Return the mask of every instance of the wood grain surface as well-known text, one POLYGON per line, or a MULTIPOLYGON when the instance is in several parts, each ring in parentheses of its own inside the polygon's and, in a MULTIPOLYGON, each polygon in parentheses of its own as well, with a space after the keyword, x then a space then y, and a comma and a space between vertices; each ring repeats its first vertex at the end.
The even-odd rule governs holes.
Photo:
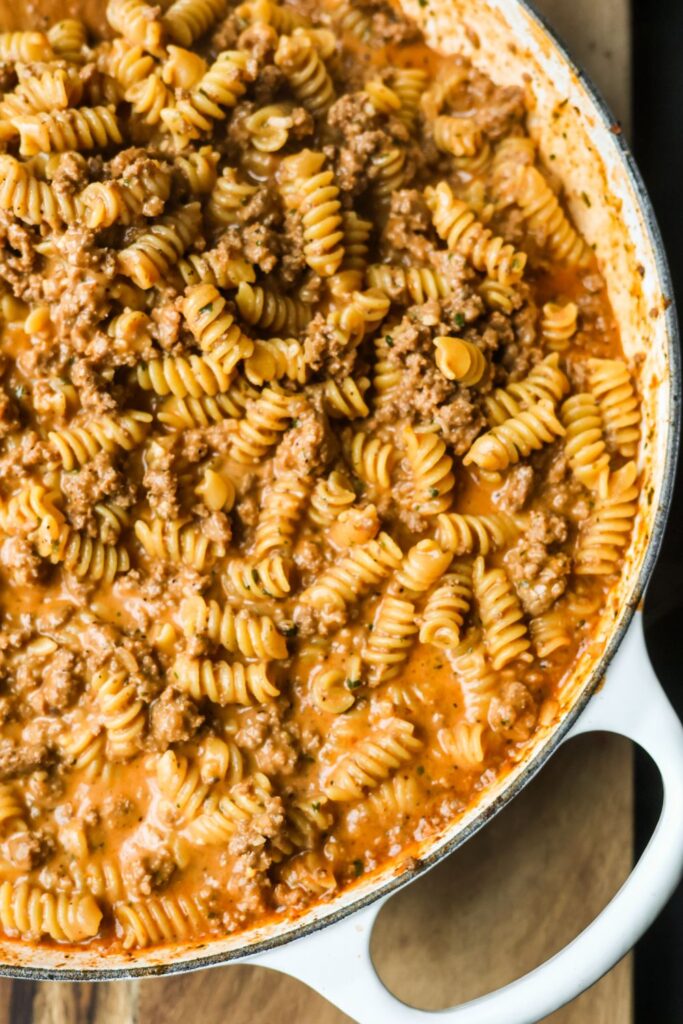
MULTIPOLYGON (((631 746, 617 737, 585 736, 564 747, 536 780, 489 826, 428 876, 397 895, 382 911, 373 936, 373 959, 386 985, 407 1003, 431 1010, 467 1000, 512 980, 561 948, 596 915, 622 883, 631 866, 633 806, 631 746)), ((299 982, 261 968, 239 965, 174 978, 105 984, 25 983, 0 978, 0 1024, 226 1024, 348 1024, 349 1019, 299 982)), ((558 32, 577 61, 589 71, 627 131, 630 119, 630 26, 628 0, 537 0, 536 6, 558 32)), ((546 1020, 546 1024, 628 1024, 632 1021, 631 964, 628 957, 591 990, 546 1020)), ((20 0, 18 5, 1 0, 0 28, 37 27, 45 11, 54 10, 59 17, 84 11, 92 23, 100 18, 104 0, 20 0)))

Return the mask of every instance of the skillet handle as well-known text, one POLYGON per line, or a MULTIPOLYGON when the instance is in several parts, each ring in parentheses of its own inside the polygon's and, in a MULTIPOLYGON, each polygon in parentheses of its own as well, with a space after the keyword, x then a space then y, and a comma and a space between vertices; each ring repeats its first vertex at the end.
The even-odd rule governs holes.
POLYGON ((254 958, 254 962, 294 976, 308 984, 360 1024, 533 1024, 579 995, 619 961, 647 929, 671 895, 683 871, 683 728, 653 673, 645 648, 641 613, 637 613, 609 671, 609 682, 594 696, 568 737, 591 731, 612 731, 633 739, 652 756, 662 776, 664 792, 663 810, 650 842, 626 882, 595 920, 565 948, 534 970, 501 989, 455 1008, 435 1012, 416 1010, 399 1001, 383 986, 372 965, 369 948, 373 924, 384 901, 376 901, 372 906, 324 930, 254 958))

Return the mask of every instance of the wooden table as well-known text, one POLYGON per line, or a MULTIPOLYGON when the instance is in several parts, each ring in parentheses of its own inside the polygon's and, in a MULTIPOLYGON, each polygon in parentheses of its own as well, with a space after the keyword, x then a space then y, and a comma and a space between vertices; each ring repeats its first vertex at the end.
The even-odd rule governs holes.
MULTIPOLYGON (((586 736, 560 751, 538 779, 496 820, 439 868, 395 897, 381 914, 373 938, 373 956, 381 976, 396 994, 411 1004, 435 1010, 465 1000, 512 980, 558 950, 594 917, 627 876, 632 860, 632 752, 628 742, 610 736, 586 736)), ((257 967, 237 966, 170 979, 95 985, 33 984, 0 980, 0 1024, 225 1024, 347 1024, 350 1020, 300 983, 257 967)), ((628 0, 537 0, 537 4, 583 66, 591 73, 625 127, 629 124, 630 48, 628 0)), ((590 991, 546 1020, 548 1024, 628 1024, 632 1020, 631 963, 628 957, 590 991)), ((1 27, 16 27, 16 9, 7 2, 0 11, 1 27)), ((63 15, 82 6, 82 0, 53 5, 63 15)))

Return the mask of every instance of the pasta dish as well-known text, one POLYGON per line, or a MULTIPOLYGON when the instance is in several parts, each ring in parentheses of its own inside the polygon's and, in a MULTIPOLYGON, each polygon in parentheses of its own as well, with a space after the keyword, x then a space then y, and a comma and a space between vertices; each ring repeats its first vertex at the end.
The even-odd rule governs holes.
POLYGON ((178 0, 153 7, 142 0, 110 0, 99 39, 75 19, 0 35, 0 308, 2 336, 0 407, 0 662, 0 928, 10 939, 131 950, 183 940, 204 941, 305 911, 390 861, 408 865, 418 843, 460 816, 558 713, 561 696, 619 572, 638 504, 640 417, 635 368, 627 366, 595 253, 576 230, 550 157, 542 161, 527 127, 535 99, 527 86, 499 87, 465 60, 433 53, 399 9, 383 1, 178 0))

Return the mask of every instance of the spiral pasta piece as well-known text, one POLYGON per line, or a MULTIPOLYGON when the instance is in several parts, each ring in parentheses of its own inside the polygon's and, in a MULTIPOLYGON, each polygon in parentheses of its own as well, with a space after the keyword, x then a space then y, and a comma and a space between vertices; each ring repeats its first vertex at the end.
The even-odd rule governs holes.
POLYGON ((288 596, 292 588, 290 579, 292 568, 291 562, 279 554, 268 556, 256 563, 252 563, 236 559, 230 561, 226 568, 226 586, 241 598, 255 600, 270 598, 276 600, 284 599, 288 596))
POLYGON ((349 294, 360 289, 363 285, 369 249, 368 244, 373 225, 371 221, 363 219, 353 210, 341 211, 343 240, 343 258, 339 268, 329 281, 330 292, 336 296, 349 294))
POLYGON ((149 557, 174 564, 183 564, 191 567, 201 573, 210 567, 216 557, 224 553, 222 546, 211 540, 194 524, 186 519, 168 520, 153 518, 149 523, 139 518, 134 525, 135 535, 149 557))
POLYGON ((352 655, 343 669, 320 666, 315 670, 311 678, 311 695, 313 703, 316 709, 324 713, 341 714, 351 708, 356 700, 353 691, 361 685, 361 659, 356 655, 352 655))
POLYGON ((197 400, 202 396, 215 397, 227 391, 231 381, 231 376, 218 361, 208 356, 191 355, 187 358, 180 356, 174 357, 168 356, 161 359, 154 359, 137 367, 137 381, 140 387, 161 396, 172 394, 181 399, 189 396, 197 400))
POLYGON ((488 660, 486 650, 479 630, 473 630, 467 637, 453 657, 451 663, 456 674, 462 693, 463 706, 468 723, 486 723, 491 700, 499 688, 499 681, 488 660))
POLYGON ((368 267, 367 275, 369 286, 380 289, 395 302, 405 305, 412 303, 423 304, 431 299, 445 298, 450 292, 445 279, 438 271, 430 267, 403 267, 399 265, 383 264, 374 264, 368 267))
POLYGON ((124 96, 133 87, 147 79, 154 71, 156 65, 153 57, 148 54, 141 45, 133 45, 122 38, 115 38, 106 57, 105 67, 109 74, 117 81, 124 91, 124 96))
POLYGON ((100 720, 107 733, 107 756, 113 760, 127 760, 136 755, 142 747, 142 737, 147 722, 143 703, 137 696, 137 689, 134 682, 130 681, 125 671, 117 669, 115 665, 110 664, 97 671, 92 678, 92 684, 100 714, 100 720))
POLYGON ((220 155, 208 146, 204 146, 186 156, 181 154, 176 157, 174 169, 177 188, 182 194, 191 198, 196 198, 200 196, 211 195, 217 183, 217 165, 220 155))
POLYGON ((309 515, 312 521, 317 525, 323 527, 332 525, 339 518, 339 514, 354 503, 356 496, 347 479, 340 471, 334 470, 327 478, 318 480, 313 490, 311 497, 309 515))
POLYGON ((474 593, 483 627, 485 643, 494 670, 498 671, 517 659, 528 663, 534 659, 529 651, 530 645, 527 628, 523 616, 522 609, 511 582, 504 569, 498 568, 486 570, 483 558, 479 556, 474 562, 473 577, 474 593))
POLYGON ((311 307, 308 303, 289 295, 284 295, 269 288, 260 286, 253 286, 246 281, 239 284, 235 300, 241 316, 248 324, 260 327, 275 334, 284 332, 293 336, 303 331, 312 318, 311 307))
POLYGON ((127 572, 130 567, 129 555, 125 548, 114 544, 106 544, 85 534, 72 530, 67 524, 60 528, 58 537, 54 538, 51 520, 42 521, 35 536, 36 548, 40 556, 48 559, 53 564, 62 564, 65 570, 80 579, 87 579, 105 585, 111 583, 116 575, 127 572))
POLYGON ((161 56, 163 52, 164 30, 160 20, 155 16, 158 9, 153 7, 141 0, 109 0, 106 12, 107 21, 111 27, 133 45, 138 45, 155 56, 161 56))
POLYGON ((533 645, 537 655, 541 659, 548 659, 556 652, 571 646, 570 621, 561 610, 551 610, 529 620, 529 629, 533 645))
POLYGON ((460 634, 473 600, 472 563, 468 561, 455 562, 428 599, 421 616, 419 637, 420 643, 429 644, 440 648, 453 649, 460 643, 460 634))
POLYGON ((640 415, 638 399, 626 365, 619 359, 590 359, 588 363, 589 371, 589 388, 598 400, 607 439, 622 457, 631 458, 636 454, 640 437, 640 415))
POLYGON ((48 936, 58 942, 80 943, 98 934, 102 913, 92 895, 57 893, 48 892, 25 881, 12 883, 6 880, 0 884, 0 927, 5 935, 36 941, 43 936, 48 936))
POLYGON ((217 394, 214 398, 204 394, 199 397, 169 398, 158 410, 157 417, 164 425, 177 430, 209 426, 229 418, 238 420, 244 416, 247 403, 255 395, 251 390, 238 384, 228 388, 226 392, 217 394))
POLYGON ((235 106, 246 90, 248 61, 247 53, 237 50, 228 50, 222 52, 187 96, 176 101, 175 105, 166 107, 161 113, 161 120, 168 131, 172 132, 182 146, 212 130, 214 121, 225 119, 227 110, 235 106))
POLYGON ((116 416, 104 415, 97 419, 86 419, 83 424, 48 432, 48 439, 60 458, 64 469, 69 472, 83 465, 102 450, 112 453, 120 449, 131 451, 143 442, 152 419, 150 414, 136 410, 129 410, 116 416))
POLYGON ((479 383, 486 372, 488 364, 484 355, 476 345, 463 339, 447 336, 438 336, 433 339, 436 352, 435 361, 438 368, 447 379, 458 381, 461 385, 469 387, 479 383))
POLYGON ((226 307, 226 301, 213 285, 207 283, 187 287, 181 308, 189 329, 202 350, 214 361, 219 364, 224 374, 228 374, 238 362, 252 355, 254 348, 254 342, 243 333, 226 307))
POLYGON ((173 674, 177 686, 197 700, 204 698, 222 706, 233 704, 248 706, 255 702, 263 703, 279 695, 279 691, 268 678, 268 664, 259 662, 245 666, 239 663, 229 664, 224 661, 214 662, 208 659, 181 657, 176 660, 173 669, 173 674))
POLYGON ((388 594, 383 597, 379 605, 372 625, 372 629, 362 650, 363 661, 370 666, 369 685, 376 686, 393 678, 399 674, 411 648, 418 631, 414 602, 388 594))
POLYGON ((329 608, 341 610, 358 599, 360 595, 383 580, 399 567, 403 554, 396 543, 388 534, 381 532, 377 538, 351 548, 339 561, 321 574, 310 587, 303 592, 300 599, 302 603, 321 608, 329 608))
POLYGON ((144 181, 131 184, 119 181, 93 182, 84 189, 79 198, 84 211, 84 219, 87 226, 97 230, 109 227, 118 222, 123 225, 128 225, 141 216, 146 204, 155 196, 162 205, 169 198, 171 185, 170 175, 159 167, 155 174, 146 174, 144 181))
POLYGON ((396 448, 389 442, 384 442, 377 437, 371 437, 362 432, 358 432, 353 434, 349 448, 350 461, 354 472, 363 482, 386 491, 391 485, 391 469, 396 457, 396 448))
POLYGON ((445 572, 452 560, 452 554, 441 549, 437 542, 431 539, 423 539, 414 544, 405 554, 401 564, 390 584, 389 592, 414 599, 429 590, 445 572))
POLYGON ((18 115, 12 119, 20 137, 20 156, 29 157, 37 154, 72 150, 106 149, 113 143, 121 145, 123 141, 114 109, 108 106, 97 106, 18 115))
POLYGON ((178 261, 194 239, 200 224, 200 207, 198 203, 191 203, 172 214, 166 215, 144 232, 131 244, 118 253, 118 265, 120 273, 129 278, 140 288, 147 290, 159 282, 178 261))
POLYGON ((180 608, 180 619, 185 636, 204 637, 223 647, 231 654, 240 654, 248 658, 257 658, 264 661, 270 659, 282 659, 288 657, 286 641, 269 615, 259 615, 244 610, 236 611, 228 605, 222 607, 216 600, 207 601, 198 594, 182 600, 180 608))
POLYGON ((338 269, 344 256, 341 206, 338 187, 335 183, 333 171, 322 169, 326 159, 323 153, 311 153, 312 174, 298 183, 297 188, 300 198, 298 210, 302 221, 304 241, 304 255, 307 263, 314 272, 324 277, 331 277, 338 269))
POLYGON ((436 533, 436 539, 441 548, 451 552, 456 556, 479 553, 485 555, 504 546, 518 534, 518 527, 513 518, 505 513, 497 513, 486 515, 480 515, 453 513, 446 513, 438 515, 436 533))
POLYGON ((414 725, 402 719, 394 718, 388 721, 384 729, 359 742, 353 750, 332 767, 322 789, 329 800, 343 802, 360 799, 366 790, 376 787, 415 755, 422 747, 422 743, 414 734, 414 725))
POLYGON ((24 815, 24 809, 12 785, 4 783, 0 783, 0 826, 3 826, 6 822, 14 820, 21 820, 24 815))
POLYGON ((156 779, 158 788, 163 798, 161 810, 166 820, 179 828, 196 817, 209 792, 209 786, 202 781, 199 765, 196 759, 178 755, 169 748, 159 758, 156 764, 156 779))
POLYGON ((257 192, 257 186, 241 180, 234 168, 229 167, 224 169, 213 188, 207 210, 208 218, 216 224, 225 226, 240 222, 240 212, 257 192))
POLYGON ((305 27, 310 24, 308 18, 291 8, 285 7, 271 0, 248 0, 236 8, 235 13, 240 20, 250 23, 259 23, 272 26, 278 34, 286 34, 294 32, 298 28, 305 27))
POLYGON ((55 23, 49 29, 47 35, 48 41, 56 56, 71 63, 81 63, 84 58, 84 50, 87 42, 85 25, 78 19, 68 18, 55 23))
POLYGON ((541 400, 515 416, 508 419, 477 438, 463 460, 464 465, 474 463, 482 469, 490 471, 502 470, 518 462, 521 457, 527 457, 532 451, 539 450, 546 444, 552 443, 558 437, 566 435, 565 429, 557 418, 551 400, 541 400))
POLYGON ((436 118, 433 125, 434 140, 438 149, 457 157, 474 156, 480 150, 483 139, 482 133, 473 120, 468 118, 441 115, 436 118))
POLYGON ((334 101, 335 97, 334 86, 323 61, 318 54, 314 45, 308 37, 296 35, 285 35, 280 38, 274 59, 276 64, 286 75, 291 89, 298 101, 315 116, 323 116, 334 101))
POLYGON ((161 23, 167 35, 175 42, 184 47, 191 47, 194 42, 207 32, 210 27, 222 16, 225 10, 225 0, 174 0, 161 17, 161 23))
POLYGON ((543 339, 547 347, 552 351, 559 352, 564 351, 569 347, 569 343, 577 328, 578 307, 572 301, 562 305, 556 303, 548 302, 543 305, 541 327, 543 339))
POLYGON ((421 98, 427 86, 428 78, 427 72, 421 68, 413 68, 403 67, 394 69, 391 78, 392 89, 399 98, 401 105, 397 113, 398 118, 403 121, 409 131, 413 132, 420 110, 421 98))
POLYGON ((328 6, 334 23, 342 33, 347 33, 356 37, 363 43, 370 42, 372 34, 372 25, 369 15, 363 10, 354 6, 347 0, 328 0, 328 6))
POLYGON ((30 482, 10 498, 6 505, 0 511, 0 527, 7 535, 19 535, 31 532, 41 524, 52 539, 57 539, 65 520, 64 514, 57 506, 62 500, 61 492, 57 489, 49 489, 39 482, 30 482))
POLYGON ((361 377, 356 381, 351 377, 346 377, 339 383, 329 377, 325 382, 323 390, 326 410, 331 417, 338 418, 354 419, 367 417, 370 410, 363 396, 370 386, 369 378, 361 377))
POLYGON ((236 433, 233 437, 229 457, 240 463, 250 465, 257 464, 277 441, 281 433, 288 429, 296 406, 291 396, 270 387, 263 390, 259 398, 248 403, 245 416, 240 422, 236 433))
POLYGON ((454 765, 465 770, 476 770, 480 768, 484 760, 486 751, 485 734, 486 728, 484 723, 478 722, 473 723, 461 721, 451 728, 445 728, 438 731, 437 738, 438 744, 443 752, 454 765))
POLYGON ((393 193, 402 188, 406 180, 406 151, 396 145, 374 154, 370 160, 369 175, 372 179, 375 193, 380 201, 389 201, 393 193))
POLYGON ((252 555, 255 559, 260 559, 275 551, 288 552, 290 548, 311 489, 311 480, 290 472, 284 474, 267 485, 262 495, 259 516, 255 531, 252 555))
POLYGON ((208 809, 186 827, 183 834, 185 839, 193 845, 225 845, 239 827, 257 815, 271 798, 272 788, 266 776, 261 773, 256 773, 248 784, 234 786, 229 793, 218 799, 211 799, 208 809))
POLYGON ((249 132, 251 144, 259 151, 269 153, 276 152, 284 147, 288 140, 290 131, 294 124, 293 112, 294 108, 291 103, 274 103, 259 108, 245 120, 245 129, 249 132))
POLYGON ((160 897, 148 898, 135 903, 117 903, 115 910, 115 917, 122 934, 122 945, 125 950, 141 949, 164 942, 177 942, 189 938, 201 929, 207 916, 194 897, 164 895, 160 897))
POLYGON ((47 36, 43 32, 23 31, 0 33, 0 60, 13 63, 29 63, 35 61, 47 61, 53 58, 53 51, 47 36))
POLYGON ((267 382, 285 379, 300 384, 306 383, 309 375, 309 366, 306 359, 304 346, 294 338, 272 338, 254 342, 253 353, 244 360, 244 372, 248 382, 259 386, 267 382))
POLYGON ((628 542, 637 510, 638 489, 636 485, 637 469, 634 462, 630 461, 609 476, 606 496, 598 499, 593 513, 583 526, 580 533, 575 558, 575 572, 580 575, 607 575, 616 571, 623 549, 628 542))
POLYGON ((596 398, 591 393, 581 393, 572 396, 563 403, 561 410, 561 417, 566 431, 565 440, 565 449, 570 467, 574 475, 584 486, 597 490, 602 497, 606 496, 609 474, 610 460, 603 436, 602 418, 596 398))
POLYGON ((446 446, 442 439, 431 429, 416 430, 411 426, 406 426, 403 432, 407 457, 412 472, 415 504, 421 513, 426 516, 437 515, 444 512, 450 507, 455 478, 452 472, 452 460, 446 451, 446 446))
POLYGON ((554 258, 571 266, 583 267, 590 263, 591 250, 573 227, 562 209, 558 200, 542 173, 536 168, 530 165, 524 165, 519 167, 513 187, 515 200, 532 230, 537 232, 543 243, 554 258))
POLYGON ((511 383, 504 389, 497 389, 485 398, 485 406, 489 422, 493 425, 501 424, 507 419, 517 416, 523 410, 542 400, 547 400, 555 404, 569 391, 569 381, 559 366, 559 355, 553 352, 535 366, 528 376, 521 381, 511 383))
POLYGON ((429 185, 425 191, 425 198, 430 209, 437 234, 444 240, 451 251, 457 251, 470 261, 477 270, 496 280, 503 285, 513 285, 521 279, 526 263, 526 254, 517 251, 482 225, 464 201, 457 199, 446 182, 441 182, 435 187, 429 185))

